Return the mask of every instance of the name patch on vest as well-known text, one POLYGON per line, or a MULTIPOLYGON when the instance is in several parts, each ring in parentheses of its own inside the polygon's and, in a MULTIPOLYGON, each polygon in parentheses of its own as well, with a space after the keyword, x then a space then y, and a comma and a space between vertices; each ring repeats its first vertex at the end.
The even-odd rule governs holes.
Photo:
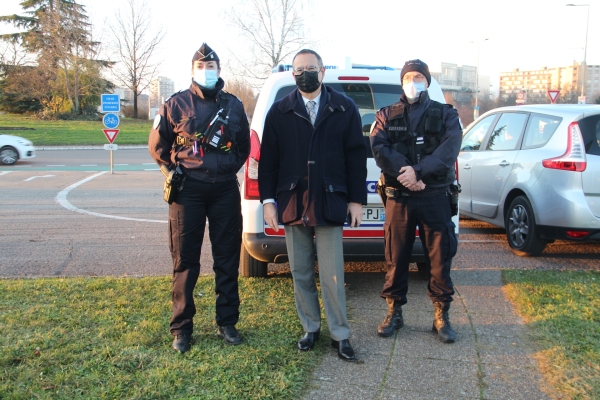
POLYGON ((387 128, 389 129, 387 130, 394 131, 407 131, 408 127, 402 126, 391 126, 387 128))

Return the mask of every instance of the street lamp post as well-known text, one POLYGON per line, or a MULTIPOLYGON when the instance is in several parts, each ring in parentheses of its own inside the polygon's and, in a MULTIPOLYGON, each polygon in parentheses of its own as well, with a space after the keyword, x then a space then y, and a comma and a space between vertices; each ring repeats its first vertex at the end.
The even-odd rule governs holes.
POLYGON ((475 87, 475 103, 474 114, 474 119, 477 119, 479 115, 478 98, 478 79, 479 71, 480 49, 480 43, 489 40, 489 38, 485 38, 485 39, 477 41, 471 41, 471 43, 477 43, 477 63, 475 87))
POLYGON ((585 91, 584 91, 587 81, 586 82, 587 66, 586 60, 587 50, 587 45, 589 26, 589 17, 590 5, 588 4, 568 4, 565 6, 571 6, 575 7, 578 6, 582 6, 587 7, 587 11, 586 32, 586 36, 584 50, 583 64, 582 81, 583 79, 581 90, 581 96, 583 97, 585 93, 585 91))

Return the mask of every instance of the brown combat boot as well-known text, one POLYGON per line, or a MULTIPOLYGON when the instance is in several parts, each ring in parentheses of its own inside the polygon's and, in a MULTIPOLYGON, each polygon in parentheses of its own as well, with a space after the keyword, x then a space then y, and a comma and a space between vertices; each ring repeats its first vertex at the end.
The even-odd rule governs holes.
POLYGON ((378 327, 378 335, 384 337, 389 337, 393 335, 394 331, 404 327, 401 305, 399 301, 391 298, 386 298, 388 309, 387 315, 382 323, 378 327))
POLYGON ((448 312, 450 307, 450 302, 434 302, 434 318, 432 330, 438 334, 438 339, 444 343, 454 343, 456 339, 456 334, 452 327, 450 323, 449 316, 448 312))

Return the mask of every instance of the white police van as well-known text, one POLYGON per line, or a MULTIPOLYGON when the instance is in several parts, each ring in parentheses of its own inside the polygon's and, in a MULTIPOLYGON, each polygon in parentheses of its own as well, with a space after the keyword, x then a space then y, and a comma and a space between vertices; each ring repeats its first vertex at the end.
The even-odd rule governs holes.
MULTIPOLYGON (((355 66, 351 69, 340 69, 328 67, 324 79, 324 83, 341 93, 351 98, 357 105, 362 119, 364 139, 368 150, 366 189, 368 193, 368 204, 363 207, 363 221, 359 228, 350 229, 348 225, 344 225, 344 261, 384 261, 384 253, 383 224, 385 220, 385 211, 376 190, 376 184, 380 175, 380 170, 373 159, 369 139, 370 128, 379 109, 397 102, 401 94, 400 71, 389 67, 355 66)), ((267 79, 260 93, 251 125, 251 146, 250 155, 246 163, 242 188, 243 237, 241 257, 241 275, 251 277, 266 277, 268 263, 282 263, 288 261, 283 226, 276 232, 265 224, 263 217, 263 207, 259 200, 258 179, 258 166, 260 162, 260 146, 266 114, 274 102, 281 99, 296 88, 290 65, 278 67, 280 72, 276 72, 267 79)), ((414 245, 412 262, 416 262, 420 272, 425 270, 423 250, 418 235, 414 245)), ((445 104, 444 96, 438 83, 432 78, 428 91, 431 99, 445 104)), ((454 216, 454 222, 458 227, 458 218, 454 216)))

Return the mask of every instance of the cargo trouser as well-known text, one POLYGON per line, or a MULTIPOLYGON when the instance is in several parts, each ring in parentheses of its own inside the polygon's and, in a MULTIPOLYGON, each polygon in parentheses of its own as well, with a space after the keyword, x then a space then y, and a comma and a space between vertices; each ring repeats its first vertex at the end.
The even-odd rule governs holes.
POLYGON ((455 225, 452 221, 451 209, 447 195, 443 189, 436 193, 426 197, 416 197, 408 196, 388 197, 386 205, 386 220, 384 224, 385 244, 385 254, 387 270, 384 286, 380 296, 384 298, 393 298, 403 304, 407 303, 408 280, 408 273, 417 225, 419 229, 419 236, 423 246, 427 267, 430 272, 430 279, 428 285, 428 293, 431 300, 444 302, 451 301, 454 293, 453 284, 450 277, 451 261, 457 250, 457 238, 455 232, 455 225))
POLYGON ((169 206, 169 222, 170 246, 173 262, 172 297, 172 315, 170 327, 172 335, 191 334, 193 330, 193 318, 196 312, 193 293, 200 271, 200 257, 207 217, 209 225, 209 235, 212 247, 213 267, 215 274, 216 314, 216 322, 219 326, 234 325, 238 322, 239 312, 238 274, 241 244, 242 219, 239 187, 236 180, 224 182, 208 183, 193 180, 188 178, 185 182, 183 190, 177 194, 175 201, 169 206))

